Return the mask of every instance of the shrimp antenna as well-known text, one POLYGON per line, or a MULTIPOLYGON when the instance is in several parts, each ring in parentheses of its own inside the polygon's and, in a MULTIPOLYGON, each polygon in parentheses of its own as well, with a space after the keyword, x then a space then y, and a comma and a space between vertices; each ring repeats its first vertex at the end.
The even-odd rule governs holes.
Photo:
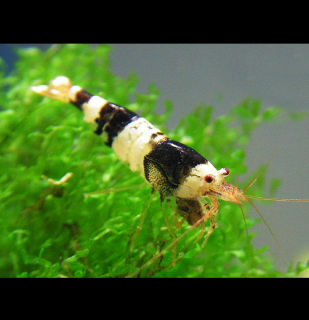
POLYGON ((289 263, 285 253, 278 240, 275 236, 271 229, 262 215, 257 208, 248 198, 248 196, 247 195, 247 200, 253 207, 259 215, 260 217, 263 221, 266 226, 274 239, 279 247, 284 256, 287 263, 288 265, 289 263))
MULTIPOLYGON (((292 199, 274 198, 269 198, 256 196, 250 195, 246 195, 247 200, 250 202, 248 199, 248 198, 256 200, 276 201, 295 202, 309 202, 309 199, 292 199)), ((278 153, 280 151, 277 151, 265 166, 258 174, 243 190, 243 192, 244 192, 253 185, 258 178, 266 169, 271 162, 278 153)), ((238 178, 238 176, 236 181, 237 183, 238 178)))
MULTIPOLYGON (((260 197, 251 195, 247 195, 245 196, 248 202, 249 202, 259 215, 262 220, 268 229, 281 251, 284 256, 287 263, 288 263, 288 260, 285 253, 280 244, 278 240, 275 236, 271 229, 262 215, 254 204, 250 200, 250 199, 257 200, 278 201, 295 202, 309 202, 309 199, 292 199, 272 198, 260 197)), ((269 160, 269 161, 265 166, 258 174, 243 190, 244 191, 245 191, 253 185, 257 179, 266 169, 270 163, 278 153, 279 151, 269 160)))
POLYGON ((269 161, 265 166, 252 181, 243 189, 243 193, 244 192, 253 185, 258 178, 266 169, 274 158, 279 152, 279 149, 272 157, 269 161))
POLYGON ((309 199, 290 199, 274 198, 269 198, 261 197, 250 195, 246 195, 247 199, 250 198, 250 199, 259 200, 277 201, 294 202, 309 202, 309 199))
POLYGON ((248 245, 248 257, 250 260, 250 242, 248 228, 245 215, 242 207, 241 204, 238 204, 241 210, 245 225, 247 239, 248 245))

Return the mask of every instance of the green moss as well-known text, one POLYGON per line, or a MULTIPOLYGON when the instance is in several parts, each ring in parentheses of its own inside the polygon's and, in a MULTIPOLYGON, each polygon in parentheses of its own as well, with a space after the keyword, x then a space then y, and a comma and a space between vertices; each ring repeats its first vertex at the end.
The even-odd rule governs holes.
MULTIPOLYGON (((139 216, 151 191, 149 187, 85 198, 85 193, 121 186, 137 185, 143 182, 118 160, 112 149, 105 146, 100 137, 94 135, 88 124, 84 123, 78 110, 60 102, 37 96, 28 88, 32 85, 46 84, 57 75, 65 75, 89 91, 138 112, 174 139, 189 145, 211 160, 217 168, 227 167, 240 174, 246 172, 244 149, 249 140, 252 130, 265 121, 272 121, 281 109, 273 108, 261 111, 259 101, 247 99, 216 120, 212 120, 212 107, 199 106, 189 115, 181 120, 177 128, 170 133, 164 126, 172 111, 172 102, 166 101, 166 114, 157 116, 154 111, 159 93, 155 86, 150 86, 148 95, 136 93, 137 77, 132 73, 126 80, 111 74, 109 60, 110 47, 103 45, 94 46, 80 45, 54 46, 44 53, 34 48, 18 51, 19 59, 13 72, 7 78, 1 72, 0 85, 0 146, 1 150, 0 167, 1 192, 0 213, 0 277, 125 277, 135 272, 172 241, 163 222, 158 194, 155 195, 132 253, 128 250, 128 244, 135 230, 139 216), (74 174, 65 184, 57 186, 51 184, 43 176, 59 181, 68 171, 74 174)), ((218 227, 210 238, 205 248, 193 242, 200 230, 193 230, 178 243, 178 260, 175 267, 171 267, 172 255, 171 251, 137 274, 142 277, 260 277, 295 276, 309 266, 300 264, 285 275, 275 270, 271 261, 265 254, 266 248, 257 250, 252 248, 251 241, 254 235, 250 231, 255 221, 247 217, 249 231, 249 250, 244 221, 238 207, 229 203, 222 202, 219 212, 218 227)), ((263 178, 250 189, 252 194, 262 195, 264 188, 263 178)), ((178 236, 184 232, 188 226, 184 224, 181 229, 176 231, 178 236)), ((272 185, 274 192, 280 183, 275 180, 272 185)), ((243 208, 247 216, 247 204, 243 208)), ((172 223, 172 212, 168 211, 172 223)))

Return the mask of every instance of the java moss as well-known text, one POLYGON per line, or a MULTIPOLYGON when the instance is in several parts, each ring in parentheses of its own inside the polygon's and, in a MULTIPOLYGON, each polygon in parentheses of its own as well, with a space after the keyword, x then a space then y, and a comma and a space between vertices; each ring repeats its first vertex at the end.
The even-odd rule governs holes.
MULTIPOLYGON (((138 269, 172 242, 164 223, 158 194, 154 195, 142 229, 135 244, 133 252, 128 249, 140 215, 151 192, 149 185, 142 188, 135 187, 143 182, 142 178, 134 174, 117 159, 112 149, 105 146, 89 125, 83 122, 81 112, 69 105, 36 95, 28 88, 33 85, 46 84, 57 75, 64 75, 89 91, 134 111, 146 118, 170 137, 192 147, 207 158, 218 168, 227 167, 240 174, 245 173, 245 148, 249 141, 251 132, 264 121, 272 121, 284 111, 273 107, 262 112, 259 101, 247 99, 217 119, 212 119, 212 107, 200 105, 172 131, 166 128, 166 122, 172 115, 172 102, 165 101, 166 111, 162 116, 155 113, 159 92, 155 85, 150 86, 147 94, 137 93, 138 76, 130 74, 126 80, 113 75, 110 69, 109 54, 112 47, 104 45, 93 46, 79 44, 55 46, 44 52, 34 48, 19 50, 15 69, 7 77, 1 72, 0 111, 1 184, 0 219, 0 277, 126 277, 133 274, 141 277, 294 277, 309 266, 300 263, 293 269, 291 264, 286 274, 276 271, 269 255, 265 255, 267 248, 253 249, 251 241, 254 236, 250 229, 258 221, 248 217, 248 204, 243 205, 250 237, 247 237, 245 225, 240 209, 235 205, 222 201, 218 217, 218 226, 204 249, 194 241, 201 230, 192 230, 178 244, 176 267, 172 266, 172 250, 138 273, 138 269), (86 198, 85 193, 107 189, 121 186, 133 186, 130 190, 105 194, 86 198), (74 175, 66 182, 58 186, 50 183, 48 179, 60 180, 68 171, 74 175)), ((250 189, 250 194, 263 195, 265 172, 250 189)), ((180 230, 174 229, 178 237, 189 227, 185 223, 180 230)), ((229 183, 235 183, 235 177, 227 177, 229 183)), ((172 211, 167 208, 172 225, 172 211)), ((273 189, 278 188, 278 182, 274 180, 273 189)), ((5 66, 1 60, 2 71, 5 66)))

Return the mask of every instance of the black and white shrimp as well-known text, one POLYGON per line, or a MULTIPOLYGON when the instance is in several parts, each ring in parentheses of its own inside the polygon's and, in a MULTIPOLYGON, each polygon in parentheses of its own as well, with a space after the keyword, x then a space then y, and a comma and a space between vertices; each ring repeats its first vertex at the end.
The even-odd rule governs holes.
MULTIPOLYGON (((49 86, 43 85, 32 87, 33 91, 41 95, 73 104, 84 113, 84 121, 96 124, 95 134, 101 135, 106 145, 113 148, 120 160, 128 165, 131 170, 144 178, 146 182, 152 186, 153 192, 158 191, 162 202, 173 197, 176 201, 177 207, 175 208, 168 202, 175 212, 184 218, 181 219, 193 227, 201 226, 201 232, 197 240, 201 239, 204 234, 204 246, 216 225, 216 219, 219 206, 219 200, 229 201, 237 204, 241 207, 242 202, 248 201, 253 205, 249 198, 255 197, 244 195, 244 191, 233 185, 226 182, 225 177, 229 176, 229 171, 226 167, 218 170, 207 160, 195 150, 179 142, 172 140, 146 120, 130 110, 107 101, 101 97, 92 95, 77 85, 72 85, 68 77, 60 76, 50 82, 49 86), (210 225, 206 232, 205 223, 209 219, 210 225), (209 204, 204 199, 209 198, 209 204)), ((175 259, 177 238, 171 226, 166 225, 174 241, 172 247, 175 259)), ((134 238, 136 238, 143 225, 140 221, 134 238)), ((260 198, 266 200, 302 201, 289 199, 272 199, 260 198)))

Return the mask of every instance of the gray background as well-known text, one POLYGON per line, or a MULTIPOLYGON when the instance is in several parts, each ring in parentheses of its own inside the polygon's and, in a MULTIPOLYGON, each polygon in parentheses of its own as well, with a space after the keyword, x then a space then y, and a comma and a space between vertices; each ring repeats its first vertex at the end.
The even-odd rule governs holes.
MULTIPOLYGON (((139 92, 146 92, 149 85, 154 82, 161 91, 161 98, 158 105, 158 110, 163 110, 163 101, 168 98, 173 102, 175 115, 169 124, 171 128, 176 125, 180 118, 191 112, 200 102, 215 105, 214 117, 219 116, 248 96, 262 100, 263 107, 280 106, 292 111, 309 111, 309 45, 305 44, 115 44, 111 57, 114 73, 125 78, 131 70, 135 71, 140 79, 139 92)), ((265 124, 255 131, 247 150, 247 160, 248 172, 252 172, 262 164, 267 163, 275 153, 280 151, 269 166, 268 177, 280 177, 283 184, 276 196, 284 198, 309 198, 308 185, 309 172, 308 166, 309 142, 308 144, 309 118, 295 122, 265 124)), ((309 203, 288 203, 274 202, 265 207, 260 201, 256 203, 280 243, 288 259, 306 261, 309 257, 309 203)), ((284 257, 265 225, 261 223, 254 229, 259 233, 254 242, 256 247, 269 246, 277 267, 283 271, 288 267, 284 257)), ((10 69, 15 58, 11 45, 0 44, 0 54, 7 62, 10 69)), ((252 208, 251 215, 257 218, 257 214, 252 208)), ((234 214, 241 214, 236 206, 234 214)), ((219 210, 219 218, 225 213, 219 210)), ((37 45, 45 48, 49 45, 37 45)))

